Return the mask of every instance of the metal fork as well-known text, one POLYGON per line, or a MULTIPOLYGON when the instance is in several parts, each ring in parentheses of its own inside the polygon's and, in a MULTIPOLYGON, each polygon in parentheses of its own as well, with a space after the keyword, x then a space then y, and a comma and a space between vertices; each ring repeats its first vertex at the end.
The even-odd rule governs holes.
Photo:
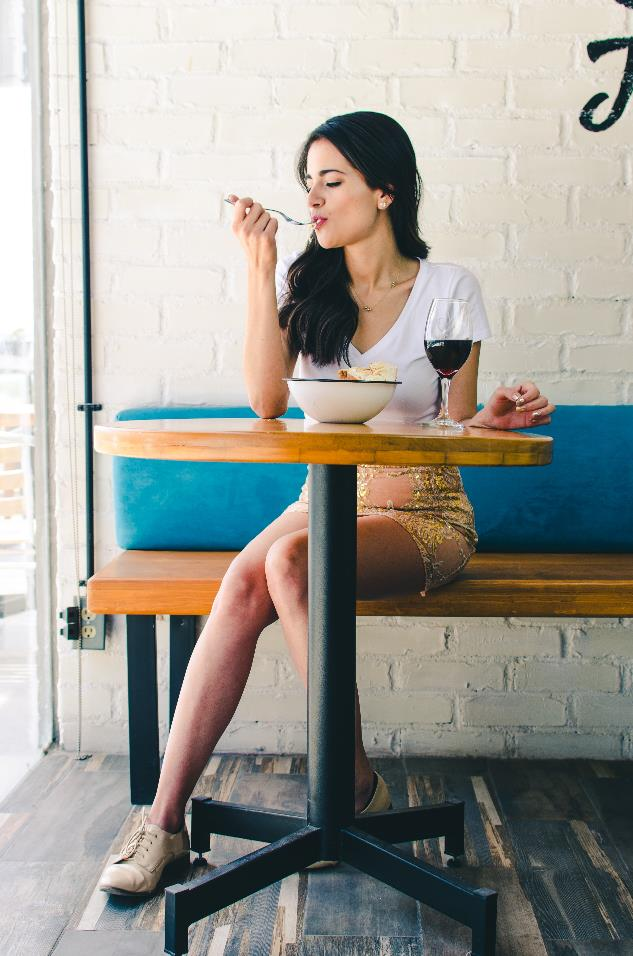
MULTIPOLYGON (((312 221, 301 222, 290 217, 284 213, 278 210, 265 207, 266 211, 277 213, 283 217, 289 223, 298 225, 303 226, 308 225, 312 225, 312 221)), ((229 199, 225 197, 224 201, 234 206, 234 203, 229 199)))

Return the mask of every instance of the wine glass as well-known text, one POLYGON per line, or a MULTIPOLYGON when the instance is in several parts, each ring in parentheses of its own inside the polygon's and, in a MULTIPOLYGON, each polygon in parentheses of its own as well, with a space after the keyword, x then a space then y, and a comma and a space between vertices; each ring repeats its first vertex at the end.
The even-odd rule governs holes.
POLYGON ((424 425, 449 428, 453 430, 463 430, 463 426, 450 417, 448 411, 448 399, 451 380, 466 361, 472 348, 472 323, 468 301, 450 298, 433 298, 427 318, 425 333, 425 348, 428 359, 441 378, 441 407, 438 416, 424 425))

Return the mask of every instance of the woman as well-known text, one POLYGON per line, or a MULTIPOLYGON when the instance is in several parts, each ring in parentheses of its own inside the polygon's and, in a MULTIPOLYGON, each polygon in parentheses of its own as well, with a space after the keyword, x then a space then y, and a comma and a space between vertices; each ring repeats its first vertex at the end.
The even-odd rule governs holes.
MULTIPOLYGON (((380 113, 358 112, 331 118, 311 133, 299 154, 297 170, 315 226, 304 251, 277 262, 276 234, 278 222, 250 197, 230 196, 235 205, 233 231, 244 248, 248 263, 248 310, 244 355, 244 371, 251 408, 262 418, 277 418, 288 409, 288 390, 282 378, 296 375, 333 378, 344 359, 347 367, 378 360, 395 364, 402 382, 390 403, 373 421, 419 422, 433 418, 439 407, 437 377, 424 352, 424 323, 432 296, 466 298, 470 303, 475 332, 472 352, 450 388, 450 414, 473 427, 518 428, 549 422, 554 407, 531 381, 497 389, 482 411, 476 412, 477 376, 481 340, 490 334, 477 279, 460 265, 428 263, 428 248, 417 231, 421 183, 411 142, 399 123, 380 113)), ((134 895, 154 892, 166 865, 189 855, 189 840, 184 820, 185 805, 242 695, 260 633, 278 618, 302 681, 307 682, 307 482, 299 498, 248 544, 229 567, 188 666, 173 721, 154 803, 116 862, 105 870, 99 887, 107 892, 134 895)), ((470 506, 456 468, 358 466, 358 598, 375 599, 437 587, 453 578, 470 558, 477 540, 470 506)), ((356 693, 356 813, 378 812, 391 804, 385 781, 373 772, 363 747, 360 712, 356 693)))

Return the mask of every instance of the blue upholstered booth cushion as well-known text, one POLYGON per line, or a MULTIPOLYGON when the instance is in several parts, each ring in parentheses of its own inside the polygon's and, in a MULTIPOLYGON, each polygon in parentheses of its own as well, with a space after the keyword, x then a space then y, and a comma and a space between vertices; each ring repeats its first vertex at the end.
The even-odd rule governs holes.
POLYGON ((465 488, 474 508, 480 551, 577 552, 633 552, 633 406, 558 406, 550 425, 527 430, 531 434, 548 434, 554 438, 553 461, 549 466, 526 467, 460 468, 465 488))
MULTIPOLYGON (((113 463, 116 535, 118 546, 129 549, 168 550, 237 550, 242 548, 298 496, 307 472, 307 465, 280 465, 268 463, 183 462, 114 457, 113 463)), ((148 407, 124 410, 117 415, 118 420, 168 418, 256 418, 249 407, 173 407, 148 407)), ((284 417, 303 418, 302 410, 293 408, 284 417)))
MULTIPOLYGON (((633 551, 633 406, 559 406, 550 425, 528 431, 533 434, 544 433, 554 437, 554 460, 550 466, 522 468, 461 467, 465 488, 474 506, 480 551, 633 551)), ((185 462, 113 458, 117 542, 122 548, 188 550, 239 550, 297 497, 308 470, 305 465, 185 462)), ((118 414, 118 420, 158 418, 209 417, 256 417, 248 407, 175 407, 130 408, 118 414)), ((285 417, 302 418, 301 410, 292 408, 285 417)))

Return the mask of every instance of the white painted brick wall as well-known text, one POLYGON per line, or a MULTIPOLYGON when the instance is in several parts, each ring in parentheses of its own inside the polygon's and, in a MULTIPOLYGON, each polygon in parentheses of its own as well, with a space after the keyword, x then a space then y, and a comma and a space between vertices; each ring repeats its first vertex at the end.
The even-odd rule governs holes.
MULTIPOLYGON (((580 127, 577 113, 594 92, 619 90, 626 52, 612 53, 592 65, 585 51, 588 40, 633 34, 633 12, 612 0, 431 0, 342 3, 255 2, 154 4, 112 1, 87 8, 94 320, 95 400, 104 404, 101 422, 129 404, 245 402, 241 365, 246 269, 222 198, 229 190, 249 194, 299 215, 304 205, 293 175, 293 156, 306 133, 328 115, 361 108, 387 111, 406 126, 414 144, 425 185, 423 226, 436 259, 454 259, 473 269, 481 279, 496 337, 483 348, 480 398, 485 399, 496 385, 532 374, 556 403, 633 402, 632 105, 612 129, 595 135, 580 127)), ((369 619, 358 622, 358 673, 367 747, 374 752, 572 757, 632 757, 633 627, 627 621, 369 619)), ((76 361, 80 356, 81 296, 70 294, 70 280, 80 281, 77 96, 74 13, 67 38, 65 6, 49 0, 49 169, 50 244, 54 262, 50 283, 57 534, 57 600, 60 608, 72 600, 74 575, 68 409, 83 396, 80 365, 70 397, 64 331, 74 309, 76 361)), ((305 698, 276 623, 263 633, 243 702, 219 749, 289 751, 305 748, 305 698)), ((106 651, 83 653, 83 741, 85 748, 124 752, 127 746, 124 621, 110 618, 106 651)), ((78 713, 76 651, 59 639, 59 730, 63 746, 74 748, 78 713)), ((113 526, 110 461, 96 455, 97 567, 118 553, 113 526)), ((167 620, 158 621, 161 740, 167 739, 167 620)), ((304 234, 282 224, 278 235, 281 254, 300 246, 304 234)), ((82 421, 77 419, 79 488, 83 478, 82 421)), ((80 549, 85 537, 82 512, 77 527, 80 549)))

